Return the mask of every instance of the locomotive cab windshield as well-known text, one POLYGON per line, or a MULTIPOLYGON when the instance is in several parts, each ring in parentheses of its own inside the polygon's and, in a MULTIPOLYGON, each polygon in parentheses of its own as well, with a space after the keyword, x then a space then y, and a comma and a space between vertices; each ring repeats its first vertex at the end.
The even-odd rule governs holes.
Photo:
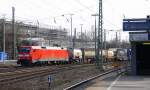
POLYGON ((18 51, 20 53, 30 53, 30 48, 24 47, 20 47, 18 51))
POLYGON ((30 56, 31 48, 29 47, 18 47, 18 59, 17 63, 20 64, 25 65, 29 65, 31 63, 30 58, 32 57, 30 56))

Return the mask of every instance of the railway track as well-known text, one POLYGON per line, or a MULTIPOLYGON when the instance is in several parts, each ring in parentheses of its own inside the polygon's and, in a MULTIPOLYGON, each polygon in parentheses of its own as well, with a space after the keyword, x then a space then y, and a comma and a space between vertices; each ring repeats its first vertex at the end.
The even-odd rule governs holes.
MULTIPOLYGON (((74 66, 85 65, 83 64, 76 64, 78 65, 72 64, 69 64, 65 65, 57 65, 59 66, 53 65, 49 66, 45 66, 39 67, 41 66, 26 67, 17 66, 11 67, 7 67, 7 69, 11 69, 12 70, 7 70, 3 72, 0 72, 0 79, 8 76, 16 75, 17 74, 30 72, 35 71, 43 70, 51 68, 54 68, 68 66, 74 66)), ((89 64, 84 64, 87 65, 91 65, 89 64)))
POLYGON ((40 77, 43 76, 50 74, 53 74, 65 71, 66 70, 71 70, 75 69, 80 68, 91 66, 94 64, 82 64, 80 65, 65 65, 53 66, 45 67, 37 69, 22 70, 11 72, 4 73, 0 73, 0 86, 1 86, 14 83, 22 81, 27 80, 34 78, 40 77))
MULTIPOLYGON (((16 66, 11 66, 7 65, 9 66, 0 65, 0 74, 3 73, 8 73, 18 71, 25 70, 29 70, 35 68, 36 70, 37 66, 28 67, 16 66)), ((46 67, 45 65, 44 67, 46 67)), ((39 66, 38 68, 40 68, 39 66)))

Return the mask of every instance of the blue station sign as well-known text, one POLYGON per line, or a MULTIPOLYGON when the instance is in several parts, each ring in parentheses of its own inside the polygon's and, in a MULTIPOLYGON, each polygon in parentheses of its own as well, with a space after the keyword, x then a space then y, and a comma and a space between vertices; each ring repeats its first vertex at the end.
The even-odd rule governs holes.
POLYGON ((150 30, 150 18, 141 18, 139 19, 123 19, 123 31, 140 31, 143 30, 141 31, 145 30, 143 31, 150 30))
POLYGON ((148 41, 149 39, 149 33, 145 32, 129 32, 129 40, 132 41, 148 41))

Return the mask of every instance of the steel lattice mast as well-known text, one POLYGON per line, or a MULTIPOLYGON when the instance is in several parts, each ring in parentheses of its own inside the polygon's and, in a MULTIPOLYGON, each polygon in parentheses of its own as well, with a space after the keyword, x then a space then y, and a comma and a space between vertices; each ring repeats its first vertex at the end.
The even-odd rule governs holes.
POLYGON ((99 0, 99 14, 98 27, 98 33, 97 44, 97 48, 96 59, 97 63, 96 61, 97 65, 97 67, 101 69, 99 70, 103 70, 103 65, 102 67, 103 63, 102 65, 103 58, 102 55, 103 51, 102 53, 103 45, 103 19, 102 6, 102 0, 99 0), (100 52, 100 53, 99 54, 99 52, 100 52), (99 56, 100 56, 100 57, 99 58, 99 56))

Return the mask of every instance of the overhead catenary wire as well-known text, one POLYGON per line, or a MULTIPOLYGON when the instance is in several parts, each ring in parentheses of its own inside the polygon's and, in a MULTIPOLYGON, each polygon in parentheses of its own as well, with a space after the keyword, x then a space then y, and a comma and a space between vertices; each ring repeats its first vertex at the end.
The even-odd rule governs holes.
MULTIPOLYGON (((29 9, 33 11, 37 8, 38 9, 43 8, 41 9, 46 9, 47 12, 50 13, 48 12, 52 10, 50 9, 56 9, 57 11, 60 10, 60 11, 63 10, 58 7, 55 7, 55 5, 48 5, 52 8, 45 8, 48 7, 43 4, 48 3, 50 2, 47 0, 43 2, 42 0, 42 3, 34 2, 34 6, 33 3, 33 1, 31 0, 22 1, 24 0, 20 1, 22 5, 26 6, 25 10, 26 9, 25 13, 24 11, 24 16, 22 16, 16 15, 16 21, 23 22, 30 24, 35 24, 36 26, 37 22, 35 21, 39 20, 40 23, 42 21, 40 20, 45 20, 44 22, 49 20, 54 23, 58 25, 59 23, 60 25, 59 21, 60 23, 62 19, 61 20, 61 15, 53 16, 51 15, 53 14, 49 14, 46 16, 43 17, 45 18, 41 18, 37 16, 36 16, 32 18, 28 17, 29 15, 30 17, 30 13, 26 11, 29 9)), ((75 13, 73 12, 78 13, 74 16, 77 17, 81 18, 80 19, 80 21, 86 22, 90 22, 88 21, 87 21, 84 15, 81 16, 80 12, 87 12, 87 10, 91 12, 92 12, 94 11, 90 8, 95 7, 91 5, 92 6, 87 6, 83 4, 79 1, 80 5, 84 7, 81 9, 75 9, 73 10, 72 8, 71 14, 72 12, 75 13), (92 10, 89 10, 90 9, 92 10)), ((65 22, 69 22, 68 17, 66 17, 65 20, 65 22)), ((16 2, 16 8, 17 6, 16 11, 17 9, 19 6, 19 4, 18 6, 16 2)), ((89 15, 90 17, 90 14, 89 15)))
MULTIPOLYGON (((40 5, 39 3, 36 2, 34 2, 34 6, 32 5, 33 2, 30 1, 29 0, 26 0, 26 1, 29 1, 29 3, 25 5, 27 5, 27 8, 29 6, 30 8, 43 8, 43 9, 46 9, 47 11, 51 11, 51 9, 48 8, 45 8, 44 4, 46 4, 46 3, 51 3, 49 1, 45 0, 41 2, 43 5, 40 5), (45 3, 44 3, 45 2, 45 3)), ((56 7, 53 4, 49 5, 52 9, 55 9, 55 11, 57 10, 58 11, 59 10, 59 11, 63 11, 63 9, 59 7, 56 7)), ((79 9, 78 11, 77 9, 71 10, 67 12, 76 13, 81 11, 85 11, 85 9, 79 9)), ((89 8, 90 9, 90 7, 93 7, 94 6, 86 7, 85 5, 84 7, 86 7, 87 9, 89 8)), ((92 10, 92 9, 91 10, 92 10)), ((93 11, 92 12, 93 12, 93 11)))
MULTIPOLYGON (((47 8, 46 8, 44 4, 47 3, 48 3, 50 2, 46 0, 45 2, 45 0, 41 2, 43 3, 41 4, 40 4, 36 2, 34 2, 34 5, 32 5, 33 1, 29 0, 27 0, 21 3, 21 4, 25 5, 28 9, 33 10, 36 8, 39 8, 46 9, 46 11, 51 11, 51 9, 47 8), (43 5, 42 6, 42 4, 43 4, 43 5)), ((48 5, 54 9, 62 11, 62 9, 58 7, 56 7, 53 5, 48 5)), ((72 10, 72 12, 76 12, 74 13, 85 11, 84 9, 80 9, 78 10, 72 10)), ((88 7, 86 6, 86 8, 90 8, 88 7)), ((16 3, 16 2, 15 1, 15 3, 16 3)), ((80 2, 80 4, 81 4, 81 3, 80 2)), ((85 5, 84 6, 85 8, 85 5)), ((91 6, 90 5, 90 7, 91 7, 91 6)), ((16 7, 16 9, 17 9, 17 8, 16 7)), ((16 15, 16 17, 17 17, 17 16, 16 15)), ((54 17, 54 16, 53 15, 53 17, 54 17)), ((56 16, 55 15, 55 17, 56 17, 56 16)), ((38 20, 38 17, 37 18, 38 20)))
POLYGON ((83 4, 79 1, 77 0, 72 0, 74 1, 87 9, 92 12, 96 12, 94 11, 90 8, 87 6, 83 4))

